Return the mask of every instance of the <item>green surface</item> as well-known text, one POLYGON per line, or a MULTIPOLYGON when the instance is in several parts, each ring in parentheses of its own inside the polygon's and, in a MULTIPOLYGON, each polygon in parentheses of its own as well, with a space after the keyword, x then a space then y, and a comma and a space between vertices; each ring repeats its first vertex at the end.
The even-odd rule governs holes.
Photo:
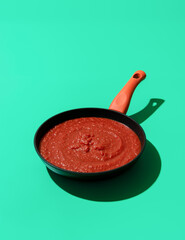
POLYGON ((184 218, 185 212, 184 171, 185 167, 184 154, 185 114, 184 109, 185 97, 184 93, 185 83, 184 69, 185 63, 185 5, 183 0, 171 1, 86 1, 10 1, 0 2, 0 83, 1 169, 0 180, 1 186, 0 209, 0 236, 1 240, 46 239, 78 239, 83 240, 108 239, 185 239, 184 218), (143 158, 130 170, 117 178, 97 183, 81 183, 59 178, 48 172, 34 150, 33 139, 35 132, 41 123, 57 113, 70 109, 84 107, 98 107, 107 108, 115 96, 137 69, 145 70, 147 77, 138 87, 132 99, 128 115, 133 115, 144 109, 140 114, 135 116, 145 130, 148 142, 143 158), (156 106, 152 106, 151 99, 156 99, 156 106))

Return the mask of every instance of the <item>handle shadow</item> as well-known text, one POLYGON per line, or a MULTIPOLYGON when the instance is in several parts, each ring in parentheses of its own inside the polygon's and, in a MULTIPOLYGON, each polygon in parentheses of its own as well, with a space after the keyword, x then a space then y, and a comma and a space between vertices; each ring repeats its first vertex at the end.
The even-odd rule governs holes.
POLYGON ((138 123, 140 124, 146 120, 148 118, 163 104, 165 100, 156 98, 152 98, 152 100, 151 98, 148 104, 145 108, 138 112, 130 116, 128 117, 130 117, 138 123))

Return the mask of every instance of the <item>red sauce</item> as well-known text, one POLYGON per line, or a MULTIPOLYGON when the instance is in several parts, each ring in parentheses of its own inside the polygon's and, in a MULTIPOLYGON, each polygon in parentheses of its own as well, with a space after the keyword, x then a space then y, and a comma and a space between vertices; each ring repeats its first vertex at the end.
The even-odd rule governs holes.
POLYGON ((141 151, 141 144, 137 135, 129 128, 123 124, 110 119, 102 118, 89 117, 85 118, 80 118, 69 120, 54 127, 42 138, 40 145, 40 152, 44 159, 54 165, 63 169, 79 172, 99 172, 114 169, 126 164, 134 159, 141 151))

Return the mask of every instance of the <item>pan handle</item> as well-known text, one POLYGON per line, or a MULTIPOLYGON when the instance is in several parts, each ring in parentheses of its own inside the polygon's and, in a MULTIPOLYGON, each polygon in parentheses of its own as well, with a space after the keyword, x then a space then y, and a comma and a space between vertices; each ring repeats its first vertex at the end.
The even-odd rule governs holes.
POLYGON ((130 79, 118 94, 114 99, 111 104, 109 108, 109 109, 113 110, 126 114, 127 111, 129 106, 132 95, 134 91, 137 86, 146 76, 145 72, 141 70, 137 70, 130 79))

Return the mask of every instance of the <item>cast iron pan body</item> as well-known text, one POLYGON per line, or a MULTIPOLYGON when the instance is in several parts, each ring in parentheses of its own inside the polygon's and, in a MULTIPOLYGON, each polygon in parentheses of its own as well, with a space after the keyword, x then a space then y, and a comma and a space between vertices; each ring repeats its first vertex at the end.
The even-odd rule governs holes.
POLYGON ((56 173, 64 176, 71 177, 87 179, 98 178, 102 177, 111 176, 120 172, 128 167, 134 163, 135 163, 142 153, 145 145, 146 139, 145 134, 143 130, 140 125, 126 115, 116 111, 112 110, 97 108, 83 108, 79 109, 76 109, 64 112, 54 116, 49 119, 40 126, 35 135, 34 142, 35 148, 37 152, 40 157, 44 162, 48 168, 56 173), (94 173, 82 173, 65 170, 53 165, 45 160, 41 155, 39 151, 39 145, 42 138, 50 129, 59 124, 65 121, 78 118, 82 118, 80 117, 98 117, 111 119, 119 122, 126 125, 127 126, 133 130, 138 136, 141 142, 141 149, 142 149, 139 155, 133 160, 127 164, 115 169, 107 171, 94 173))
MULTIPOLYGON (((68 177, 76 178, 81 179, 97 179, 112 176, 117 174, 121 172, 130 166, 138 160, 141 155, 143 151, 145 146, 146 138, 145 134, 141 126, 132 119, 117 110, 121 109, 122 112, 127 111, 128 107, 132 94, 135 88, 131 90, 133 90, 130 96, 129 101, 127 98, 127 104, 124 105, 125 110, 123 110, 123 101, 119 107, 119 101, 117 101, 119 97, 120 93, 125 93, 125 89, 123 88, 113 101, 110 107, 116 109, 116 111, 111 109, 93 108, 83 108, 66 111, 56 115, 52 117, 47 120, 40 126, 35 135, 34 140, 34 144, 36 151, 47 167, 52 171, 58 174, 68 177), (40 142, 42 138, 50 129, 59 124, 66 121, 78 118, 82 118, 83 117, 98 117, 111 119, 126 125, 136 133, 140 140, 141 144, 141 151, 139 155, 130 162, 118 168, 111 170, 102 172, 88 173, 84 173, 71 171, 60 168, 50 163, 43 158, 39 152, 39 148, 40 142), (117 105, 115 105, 115 100, 116 102, 117 105)), ((145 75, 141 80, 144 79, 145 75)))

